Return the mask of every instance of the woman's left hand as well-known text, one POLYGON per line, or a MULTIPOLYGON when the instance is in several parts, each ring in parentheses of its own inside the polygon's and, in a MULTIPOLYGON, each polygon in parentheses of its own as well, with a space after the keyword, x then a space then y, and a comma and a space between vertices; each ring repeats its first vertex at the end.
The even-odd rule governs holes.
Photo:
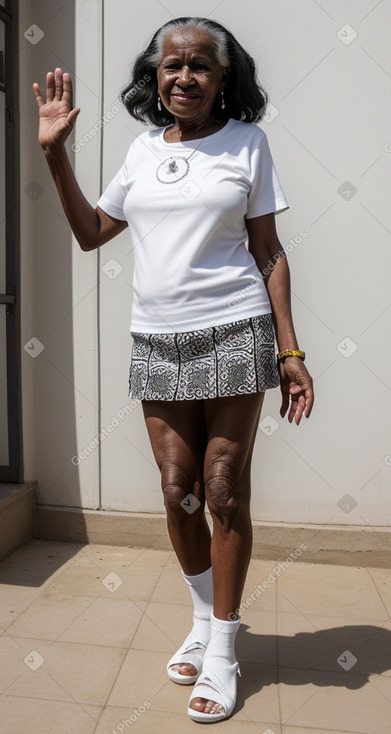
POLYGON ((288 421, 292 422, 294 418, 297 426, 301 419, 303 413, 308 419, 312 409, 314 400, 313 381, 302 359, 295 356, 287 357, 285 362, 279 364, 280 378, 280 384, 282 395, 282 403, 280 411, 281 416, 284 417, 289 407, 288 421))

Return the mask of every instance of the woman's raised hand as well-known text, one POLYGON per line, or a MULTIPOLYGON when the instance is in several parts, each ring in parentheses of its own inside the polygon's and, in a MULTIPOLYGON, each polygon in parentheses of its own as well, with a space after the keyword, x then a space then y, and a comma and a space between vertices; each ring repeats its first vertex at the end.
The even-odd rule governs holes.
POLYGON ((81 108, 73 108, 73 98, 72 83, 70 74, 66 72, 62 72, 61 68, 56 68, 54 73, 48 72, 46 78, 46 102, 43 101, 38 83, 33 83, 33 89, 39 110, 39 123, 38 140, 43 149, 54 149, 63 147, 66 140, 73 128, 81 108))

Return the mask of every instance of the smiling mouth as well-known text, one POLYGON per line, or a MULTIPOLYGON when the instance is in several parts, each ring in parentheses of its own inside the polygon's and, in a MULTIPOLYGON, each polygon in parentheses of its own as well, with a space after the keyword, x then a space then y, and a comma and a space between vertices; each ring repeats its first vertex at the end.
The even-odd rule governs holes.
POLYGON ((187 94, 173 93, 171 96, 175 98, 180 100, 185 99, 185 100, 190 99, 196 99, 197 97, 197 95, 187 94))

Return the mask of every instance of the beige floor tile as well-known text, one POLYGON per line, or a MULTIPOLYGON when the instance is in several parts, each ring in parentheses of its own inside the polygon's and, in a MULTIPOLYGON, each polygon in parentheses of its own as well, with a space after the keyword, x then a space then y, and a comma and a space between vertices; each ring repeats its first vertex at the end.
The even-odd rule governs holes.
POLYGON ((84 558, 81 564, 77 563, 73 563, 59 576, 47 586, 47 592, 52 595, 56 595, 71 594, 75 596, 90 596, 94 598, 101 596, 111 597, 112 593, 111 588, 116 587, 115 591, 116 597, 126 598, 129 594, 129 589, 124 586, 123 581, 123 568, 113 568, 114 564, 104 569, 99 568, 90 559, 84 558))
POLYGON ((40 587, 29 587, 6 584, 0 584, 0 632, 7 629, 22 613, 30 604, 38 598, 41 592, 40 587))
POLYGON ((257 611, 252 608, 243 614, 241 620, 241 624, 236 637, 236 653, 239 661, 246 661, 263 665, 277 665, 277 640, 276 615, 274 611, 257 611))
POLYGON ((117 597, 130 598, 134 601, 139 600, 148 600, 170 556, 169 552, 135 548, 126 548, 111 546, 85 546, 75 557, 72 564, 68 564, 61 576, 57 576, 53 582, 47 590, 51 592, 62 592, 63 588, 71 588, 74 594, 83 594, 83 587, 91 591, 93 596, 110 596, 114 587, 117 597))
POLYGON ((159 579, 151 596, 151 601, 156 602, 185 605, 191 607, 192 601, 188 586, 182 575, 179 563, 174 556, 174 562, 167 563, 159 579))
POLYGON ((117 563, 120 565, 124 564, 126 566, 130 565, 138 557, 145 552, 145 549, 122 546, 112 546, 91 544, 84 546, 75 558, 75 562, 78 562, 78 559, 83 557, 96 563, 98 567, 110 564, 117 563))
POLYGON ((152 570, 158 567, 162 569, 170 562, 175 563, 175 555, 173 551, 153 550, 148 548, 143 550, 142 554, 136 559, 140 566, 140 567, 147 571, 152 570))
POLYGON ((154 698, 161 689, 165 687, 169 688, 175 687, 181 691, 182 686, 176 686, 167 678, 166 671, 167 655, 162 653, 129 649, 107 703, 110 706, 137 708, 146 700, 152 705, 154 698))
POLYGON ((144 613, 143 618, 131 643, 131 648, 136 649, 163 652, 169 655, 168 660, 183 642, 190 631, 192 626, 192 608, 188 606, 183 606, 178 604, 174 604, 157 602, 150 602, 147 607, 144 613))
POLYGON ((369 568, 368 571, 385 606, 389 615, 391 616, 391 569, 383 569, 369 568))
POLYGON ((278 658, 280 666, 305 669, 309 670, 309 680, 311 669, 341 672, 341 665, 337 660, 348 650, 358 660, 351 668, 351 674, 368 676, 375 672, 391 676, 391 622, 376 623, 372 620, 353 620, 349 618, 326 617, 279 612, 277 616, 278 642, 278 658))
POLYGON ((279 707, 277 686, 278 682, 278 671, 276 666, 255 664, 243 661, 240 661, 241 676, 238 683, 238 693, 236 710, 240 716, 249 721, 255 722, 259 725, 262 722, 268 721, 270 727, 274 723, 279 722, 279 707))
POLYGON ((8 676, 4 665, 0 675, 2 692, 8 694, 21 697, 25 696, 56 700, 60 700, 104 706, 127 651, 123 649, 99 646, 57 642, 21 638, 14 640, 8 640, 8 649, 2 648, 0 643, 1 656, 7 653, 8 663, 8 676))
POLYGON ((384 625, 374 625, 372 630, 369 625, 368 629, 362 631, 368 633, 367 639, 363 638, 363 643, 361 647, 358 647, 358 656, 357 671, 362 673, 365 669, 369 672, 380 674, 389 677, 391 676, 391 622, 387 621, 384 625))
POLYGON ((251 558, 249 567, 257 568, 264 578, 266 578, 280 562, 275 560, 270 559, 256 558, 251 558))
POLYGON ((123 580, 124 590, 132 601, 149 601, 153 595, 156 585, 159 583, 161 576, 170 557, 170 553, 163 551, 155 551, 145 550, 120 575, 123 580), (156 552, 156 556, 152 555, 156 552))
MULTIPOLYGON (((299 726, 299 727, 282 726, 281 731, 282 734, 357 734, 349 730, 324 729, 320 729, 311 727, 310 728, 306 727, 299 726)), ((365 732, 365 734, 371 734, 371 732, 365 732)))
POLYGON ((115 598, 130 599, 134 601, 144 599, 148 601, 161 572, 159 566, 152 572, 148 572, 148 575, 139 567, 119 562, 118 559, 114 562, 98 565, 88 557, 83 557, 80 562, 75 562, 71 565, 47 587, 47 592, 51 594, 62 594, 69 593, 73 595, 89 595, 93 597, 105 597, 109 598, 115 593, 115 598))
POLYGON ((12 636, 27 637, 32 637, 49 640, 57 638, 78 616, 82 614, 93 601, 89 596, 74 596, 69 594, 55 595, 49 595, 43 592, 19 617, 16 621, 7 628, 7 633, 12 636))
MULTIPOLYGON (((27 671, 32 669, 27 668, 24 662, 24 658, 34 649, 31 644, 31 641, 27 639, 14 639, 5 633, 0 638, 0 692, 2 693, 16 680, 27 671)), ((40 640, 39 643, 35 643, 34 647, 39 647, 41 650, 40 655, 46 649, 50 642, 40 640)))
POLYGON ((0 584, 8 584, 23 587, 44 589, 47 582, 53 580, 57 574, 61 574, 65 567, 73 561, 75 557, 84 546, 81 544, 56 542, 40 540, 32 540, 31 542, 16 550, 0 562, 0 584))
POLYGON ((82 705, 72 702, 53 701, 23 697, 25 698, 4 695, 0 697, 0 710, 1 734, 15 734, 15 732, 33 734, 47 734, 52 731, 58 734, 68 734, 72 732, 79 734, 93 734, 102 708, 90 705, 82 705))
POLYGON ((130 600, 98 598, 93 600, 85 610, 59 635, 58 640, 66 642, 77 642, 89 644, 121 647, 128 647, 140 622, 143 612, 130 600))
MULTIPOLYGON (((35 540, 0 562, 0 625, 0 708, 1 734, 28 730, 29 734, 45 734, 50 731, 83 734, 120 734, 119 724, 126 720, 137 725, 137 734, 150 733, 156 726, 163 732, 196 731, 197 724, 187 717, 187 703, 193 686, 177 686, 166 678, 166 662, 191 629, 191 598, 173 551, 157 551, 111 546, 91 546, 35 540)), ((242 601, 242 623, 236 639, 236 650, 242 674, 238 682, 238 698, 234 716, 223 724, 225 732, 269 734, 390 734, 391 710, 391 570, 294 563, 285 570, 275 561, 251 560, 242 601)))
MULTIPOLYGON (((152 706, 143 712, 142 703, 140 709, 125 708, 107 706, 104 711, 94 734, 111 734, 112 730, 119 733, 118 725, 122 724, 124 732, 131 731, 130 725, 137 724, 137 734, 150 734, 156 730, 162 734, 184 734, 196 732, 199 725, 187 716, 187 706, 185 711, 172 712, 163 712, 155 710, 152 706)), ((241 720, 235 715, 228 720, 220 723, 225 734, 262 734, 266 732, 270 734, 282 734, 279 725, 273 725, 272 730, 268 730, 270 726, 264 721, 263 723, 241 720)))
POLYGON ((249 610, 269 610, 271 611, 276 609, 276 597, 277 585, 273 579, 277 578, 273 574, 273 569, 277 563, 271 561, 251 560, 249 566, 241 602, 241 612, 242 616, 249 610))
POLYGON ((361 619, 383 620, 387 616, 384 606, 374 588, 372 580, 367 569, 362 568, 316 564, 294 563, 289 569, 282 573, 277 582, 277 607, 279 611, 319 615, 325 615, 339 617, 349 617, 353 620, 361 619))
POLYGON ((333 730, 350 731, 356 734, 389 734, 391 717, 391 678, 373 676, 369 681, 363 676, 353 675, 348 672, 338 673, 319 671, 311 671, 312 682, 308 683, 308 672, 296 669, 280 668, 280 681, 279 685, 282 725, 289 725, 293 727, 323 728, 333 730), (375 687, 377 680, 372 686, 372 678, 377 678, 381 686, 375 687))
POLYGON ((67 701, 72 702, 73 698, 67 690, 57 683, 56 679, 49 673, 48 658, 48 649, 52 643, 46 640, 38 640, 25 638, 3 640, 0 648, 2 656, 7 655, 6 659, 2 661, 1 680, 1 693, 13 695, 16 702, 19 697, 43 698, 47 700, 67 701))
POLYGON ((176 555, 173 549, 169 551, 169 556, 167 560, 167 564, 165 565, 170 565, 176 568, 178 568, 178 560, 176 555))

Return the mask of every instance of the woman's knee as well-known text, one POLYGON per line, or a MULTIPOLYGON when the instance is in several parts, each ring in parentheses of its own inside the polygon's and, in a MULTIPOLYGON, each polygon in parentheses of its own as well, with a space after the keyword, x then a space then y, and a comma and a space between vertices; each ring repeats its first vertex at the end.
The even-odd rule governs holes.
POLYGON ((203 512, 205 501, 203 481, 172 462, 165 462, 161 468, 161 483, 165 507, 168 515, 177 523, 181 524, 186 522, 190 516, 195 519, 203 512))
POLYGON ((242 478, 229 455, 215 458, 207 466, 204 473, 205 497, 210 511, 213 517, 217 518, 219 522, 225 529, 230 530, 234 523, 235 519, 244 512, 248 512, 249 508, 249 488, 243 486, 242 478))

